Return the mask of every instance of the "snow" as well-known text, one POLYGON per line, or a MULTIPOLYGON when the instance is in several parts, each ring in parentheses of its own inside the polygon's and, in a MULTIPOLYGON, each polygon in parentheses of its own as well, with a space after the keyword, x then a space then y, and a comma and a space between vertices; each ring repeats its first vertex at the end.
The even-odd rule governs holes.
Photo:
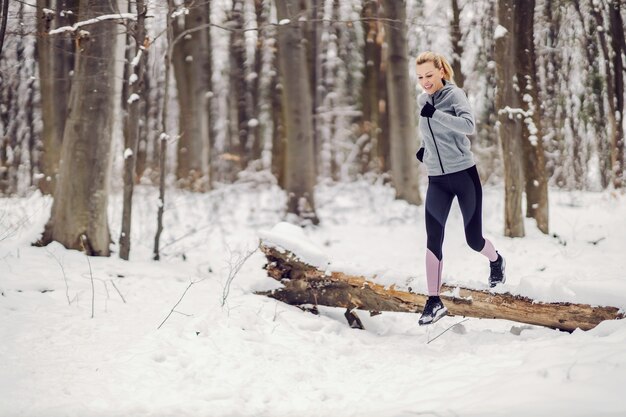
POLYGON ((322 249, 304 235, 302 228, 286 222, 280 222, 268 231, 261 231, 259 234, 263 243, 267 246, 289 251, 296 255, 304 262, 322 269, 326 268, 329 262, 322 249))
POLYGON ((502 25, 498 25, 495 30, 494 33, 494 40, 497 39, 504 37, 508 32, 508 30, 503 26, 502 25))
POLYGON ((126 20, 136 20, 137 16, 131 13, 118 13, 116 14, 112 14, 104 15, 78 22, 71 26, 65 26, 54 29, 49 31, 49 35, 53 35, 61 33, 69 32, 73 32, 82 27, 104 21, 111 20, 125 19, 126 20))
POLYGON ((132 149, 128 148, 127 147, 124 151, 123 155, 124 159, 128 159, 128 158, 132 157, 133 153, 132 149))
POLYGON ((127 100, 127 103, 130 104, 134 103, 136 101, 140 100, 140 96, 136 93, 132 93, 127 100))
MULTIPOLYGON (((335 270, 358 272, 380 283, 424 291, 424 209, 393 199, 393 189, 362 181, 348 184, 319 184, 315 197, 321 225, 305 229, 281 222, 286 195, 274 185, 236 184, 203 194, 169 190, 166 196, 161 262, 150 260, 156 223, 156 188, 138 186, 134 197, 131 259, 91 258, 55 243, 41 249, 30 245, 42 232, 53 201, 36 193, 24 198, 0 198, 0 362, 0 415, 41 416, 298 416, 369 415, 396 417, 414 415, 467 416, 606 416, 626 414, 622 391, 626 380, 626 320, 605 322, 592 331, 568 333, 511 322, 447 317, 430 327, 418 327, 416 314, 386 312, 374 317, 359 312, 365 331, 349 329, 340 309, 321 307, 319 317, 253 292, 281 286, 262 270, 266 258, 257 250, 242 264, 261 239, 300 254, 306 261, 335 270), (157 329, 179 300, 174 313, 157 329)), ((514 239, 502 237, 503 196, 501 188, 485 187, 484 200, 485 233, 507 259, 508 282, 500 289, 546 301, 572 301, 626 308, 626 261, 622 255, 626 242, 626 196, 617 192, 588 193, 551 190, 551 235, 543 235, 526 219, 527 237, 514 239)), ((455 203, 450 215, 444 248, 444 282, 486 289, 487 262, 464 243, 461 215, 455 203)), ((119 237, 122 195, 112 194, 109 213, 113 240, 119 237)))
POLYGON ((139 63, 143 54, 143 47, 140 47, 135 56, 131 62, 130 66, 133 68, 137 67, 137 66, 139 63))

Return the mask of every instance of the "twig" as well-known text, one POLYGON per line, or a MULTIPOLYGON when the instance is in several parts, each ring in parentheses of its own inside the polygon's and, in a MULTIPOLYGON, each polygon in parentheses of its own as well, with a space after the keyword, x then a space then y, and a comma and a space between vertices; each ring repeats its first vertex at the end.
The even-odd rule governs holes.
POLYGON ((92 290, 92 297, 91 312, 92 310, 91 318, 94 318, 95 314, 94 313, 95 297, 95 293, 94 280, 91 265, 89 258, 89 256, 87 256, 87 260, 89 267, 90 274, 90 278, 92 290))
POLYGON ((115 290, 117 291, 121 298, 124 303, 126 304, 126 301, 124 297, 120 291, 117 287, 114 281, 113 280, 109 281, 111 282, 115 290))
POLYGON ((195 281, 191 281, 179 299, 176 303, 172 308, 165 318, 160 324, 157 328, 158 331, 162 326, 169 318, 175 311, 176 308, 180 303, 181 302, 188 291, 193 285, 204 280, 205 278, 195 281))
POLYGON ((442 332, 438 335, 432 339, 428 340, 429 341, 425 344, 429 344, 444 334, 449 330, 456 326, 461 324, 466 321, 470 319, 469 318, 465 318, 459 322, 452 325, 447 328, 442 332))
POLYGON ((94 18, 79 22, 78 22, 71 26, 65 26, 54 29, 48 32, 49 35, 53 35, 65 32, 74 32, 84 26, 91 25, 100 22, 110 20, 136 20, 137 16, 131 13, 119 13, 117 14, 112 14, 99 16, 94 18))
POLYGON ((94 318, 95 314, 94 315, 95 295, 95 291, 93 274, 91 264, 89 259, 89 255, 87 253, 87 247, 88 247, 86 243, 87 237, 83 234, 82 236, 81 234, 81 239, 83 247, 86 253, 86 258, 89 266, 90 278, 92 290, 92 300, 91 309, 92 311, 91 318, 94 318))
POLYGON ((230 287, 232 282, 242 267, 245 263, 259 248, 255 248, 255 249, 249 252, 244 256, 238 259, 234 264, 230 263, 230 271, 223 290, 222 301, 221 306, 224 306, 228 297, 230 291, 230 287))
POLYGON ((68 305, 71 305, 71 301, 69 297, 69 288, 66 274, 64 268, 64 267, 57 257, 46 247, 45 249, 47 253, 55 259, 55 260, 59 265, 62 271, 63 276, 65 284, 66 292, 66 296, 68 303, 68 305))

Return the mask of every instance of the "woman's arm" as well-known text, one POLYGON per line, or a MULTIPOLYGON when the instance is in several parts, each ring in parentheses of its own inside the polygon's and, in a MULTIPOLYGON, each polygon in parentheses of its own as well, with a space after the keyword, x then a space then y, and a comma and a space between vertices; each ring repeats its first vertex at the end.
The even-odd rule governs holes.
POLYGON ((461 89, 456 89, 453 91, 455 104, 452 106, 456 114, 456 116, 440 111, 435 111, 432 116, 432 118, 446 127, 455 131, 465 134, 473 134, 475 131, 475 121, 469 103, 465 94, 461 89))

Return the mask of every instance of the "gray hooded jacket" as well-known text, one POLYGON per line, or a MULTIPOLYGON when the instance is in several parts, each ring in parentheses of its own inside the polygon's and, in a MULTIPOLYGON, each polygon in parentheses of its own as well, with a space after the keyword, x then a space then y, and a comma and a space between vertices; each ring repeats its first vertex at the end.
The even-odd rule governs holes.
POLYGON ((424 151, 423 162, 426 166, 429 176, 437 176, 462 171, 475 165, 474 157, 470 149, 470 141, 467 136, 475 131, 475 121, 470 108, 468 100, 463 90, 452 83, 444 80, 444 86, 432 95, 424 93, 417 97, 420 111, 427 101, 437 109, 431 118, 421 117, 419 129, 422 137, 422 147, 424 151))

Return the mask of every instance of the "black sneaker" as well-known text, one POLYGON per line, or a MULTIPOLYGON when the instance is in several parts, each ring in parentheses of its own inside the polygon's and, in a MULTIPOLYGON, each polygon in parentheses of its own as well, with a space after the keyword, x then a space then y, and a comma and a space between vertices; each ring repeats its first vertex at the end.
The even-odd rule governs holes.
POLYGON ((505 283, 506 279, 505 272, 505 261, 503 257, 498 253, 498 257, 496 261, 490 262, 490 269, 489 284, 491 288, 495 287, 496 285, 501 283, 505 283))
POLYGON ((443 304, 439 296, 429 296, 427 300, 421 316, 419 319, 419 325, 426 325, 434 323, 446 315, 447 315, 448 311, 446 307, 443 304))

